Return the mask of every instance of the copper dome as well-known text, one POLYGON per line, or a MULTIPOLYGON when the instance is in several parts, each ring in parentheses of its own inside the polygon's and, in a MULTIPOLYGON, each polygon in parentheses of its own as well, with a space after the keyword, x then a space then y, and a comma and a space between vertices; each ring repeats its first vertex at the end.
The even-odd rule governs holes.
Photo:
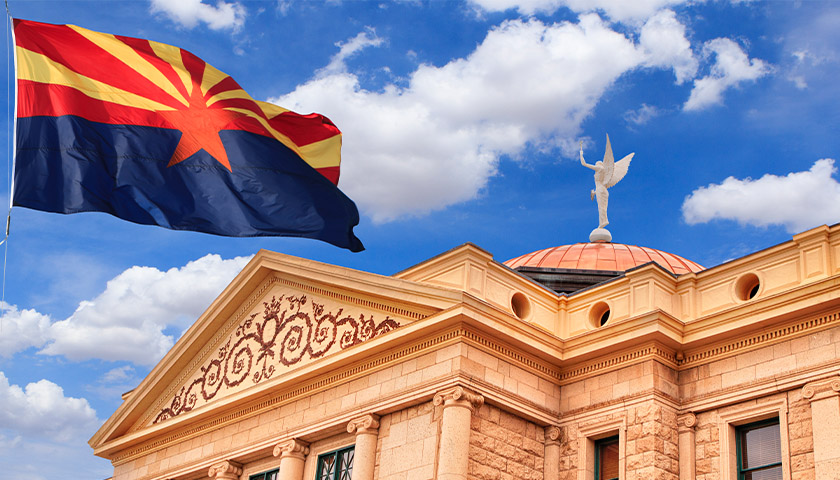
POLYGON ((611 243, 578 243, 571 245, 565 245, 541 250, 519 256, 503 263, 510 268, 529 267, 580 270, 622 271, 651 262, 655 262, 664 268, 676 274, 682 274, 703 271, 704 267, 694 262, 673 254, 655 249, 640 246, 611 243))

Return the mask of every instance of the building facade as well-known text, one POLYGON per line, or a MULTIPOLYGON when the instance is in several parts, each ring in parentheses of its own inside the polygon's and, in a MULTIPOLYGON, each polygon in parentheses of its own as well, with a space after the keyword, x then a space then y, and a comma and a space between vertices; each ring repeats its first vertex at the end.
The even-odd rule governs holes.
POLYGON ((91 439, 95 454, 112 460, 115 480, 198 479, 508 480, 660 479, 665 480, 840 479, 840 225, 809 230, 780 245, 708 269, 666 252, 612 244, 583 244, 539 252, 503 263, 468 243, 388 278, 262 250, 222 293, 91 439))

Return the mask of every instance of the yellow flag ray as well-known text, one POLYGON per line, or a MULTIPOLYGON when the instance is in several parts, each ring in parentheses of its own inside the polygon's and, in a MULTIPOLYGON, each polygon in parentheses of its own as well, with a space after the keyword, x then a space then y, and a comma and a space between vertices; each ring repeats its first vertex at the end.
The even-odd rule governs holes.
POLYGON ((192 94, 193 83, 190 75, 183 63, 181 48, 153 41, 149 41, 150 44, 154 52, 164 61, 172 65, 176 73, 187 90, 188 94, 192 94))
POLYGON ((44 55, 16 46, 19 79, 43 83, 63 85, 80 91, 92 98, 121 105, 153 111, 165 111, 174 110, 173 108, 139 95, 129 92, 82 75, 50 59, 44 55))
POLYGON ((182 104, 188 107, 189 101, 177 89, 164 74, 142 56, 135 50, 112 35, 89 30, 71 25, 67 26, 72 29, 112 55, 114 60, 122 63, 141 74, 182 104))

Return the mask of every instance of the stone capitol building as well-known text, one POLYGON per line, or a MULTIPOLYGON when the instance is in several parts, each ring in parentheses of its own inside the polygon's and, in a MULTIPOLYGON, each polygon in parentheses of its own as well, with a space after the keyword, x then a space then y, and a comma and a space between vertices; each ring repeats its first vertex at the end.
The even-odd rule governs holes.
POLYGON ((237 479, 242 480, 645 480, 800 480, 840 478, 840 225, 815 227, 773 247, 709 268, 658 249, 600 241, 548 248, 502 262, 475 245, 466 244, 388 277, 261 250, 193 325, 90 440, 95 454, 113 462, 115 480, 237 479))

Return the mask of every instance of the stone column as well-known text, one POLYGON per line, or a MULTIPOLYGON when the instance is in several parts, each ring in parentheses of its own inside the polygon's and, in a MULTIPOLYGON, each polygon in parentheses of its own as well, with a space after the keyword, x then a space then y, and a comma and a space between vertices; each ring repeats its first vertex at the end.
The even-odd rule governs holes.
POLYGON ((242 465, 232 461, 228 460, 212 466, 208 471, 208 475, 211 479, 218 480, 239 480, 240 476, 243 472, 242 465))
POLYGON ((292 438, 275 446, 273 453, 274 457, 280 456, 280 463, 278 475, 278 480, 303 480, 305 458, 309 451, 308 444, 297 439, 292 438))
POLYGON ((467 480, 469 445, 472 412, 483 404, 484 397, 460 386, 456 386, 439 392, 434 397, 433 402, 435 406, 443 405, 441 428, 440 448, 438 457, 437 480, 467 480))
POLYGON ((361 417, 356 418, 350 421, 347 426, 347 430, 350 434, 355 433, 355 445, 353 469, 353 480, 373 480, 378 436, 379 420, 378 416, 372 414, 368 414, 361 417))
POLYGON ((836 478, 837 472, 840 472, 840 441, 838 441, 838 432, 840 432, 840 378, 835 377, 825 380, 806 384, 802 390, 802 396, 811 402, 812 424, 815 472, 815 478, 820 479, 836 478))
POLYGON ((695 448, 695 434, 696 416, 692 413, 687 413, 677 418, 678 428, 679 476, 680 480, 695 480, 696 453, 695 448))
POLYGON ((555 426, 547 426, 544 430, 545 439, 544 456, 544 480, 559 480, 560 476, 559 468, 560 458, 560 440, 561 432, 559 428, 555 426))

